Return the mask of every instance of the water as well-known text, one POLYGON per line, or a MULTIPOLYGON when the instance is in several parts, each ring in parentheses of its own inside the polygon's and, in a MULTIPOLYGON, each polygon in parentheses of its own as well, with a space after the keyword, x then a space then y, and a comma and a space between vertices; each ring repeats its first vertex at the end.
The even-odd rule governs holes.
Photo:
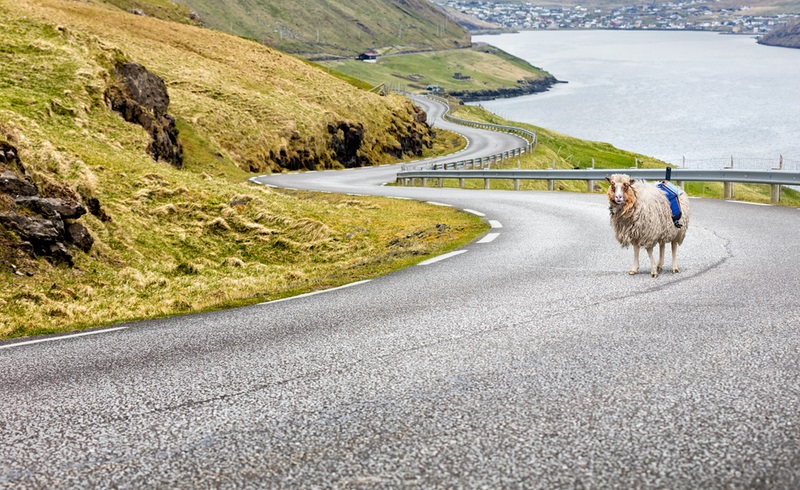
POLYGON ((730 161, 731 156, 742 162, 776 162, 782 154, 789 165, 800 163, 800 50, 763 46, 750 37, 700 32, 648 31, 527 31, 522 33, 473 37, 474 41, 487 42, 548 71, 569 84, 558 84, 548 92, 529 96, 480 102, 482 106, 510 120, 526 122, 588 140, 608 142, 617 147, 657 158, 670 163, 681 164, 683 157, 688 162, 730 161))

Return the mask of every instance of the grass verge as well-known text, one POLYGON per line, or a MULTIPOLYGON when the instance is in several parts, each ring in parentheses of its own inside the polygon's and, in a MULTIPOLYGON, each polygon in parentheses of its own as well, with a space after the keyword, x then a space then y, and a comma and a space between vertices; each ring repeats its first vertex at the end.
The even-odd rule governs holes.
MULTIPOLYGON (((666 168, 667 164, 659 160, 641 154, 619 149, 607 143, 584 140, 533 125, 506 120, 477 106, 454 105, 451 114, 462 119, 495 124, 514 126, 528 129, 536 133, 538 142, 534 152, 500 162, 492 168, 499 169, 538 169, 557 168, 562 169, 595 167, 623 171, 637 166, 641 168, 666 168)), ((770 186, 755 184, 734 184, 734 200, 762 203, 770 203, 770 186)), ((693 197, 723 198, 723 183, 685 182, 685 191, 693 197)), ((785 186, 781 190, 780 205, 800 207, 800 193, 785 186)), ((556 181, 555 190, 578 192, 588 192, 586 181, 556 181)), ((547 181, 521 181, 520 190, 547 190, 547 181)), ((490 189, 513 190, 513 181, 495 179, 490 182, 490 189)), ((466 179, 464 188, 475 189, 484 189, 483 179, 466 179)), ((456 179, 443 179, 443 187, 458 187, 460 182, 456 179)), ((605 181, 596 181, 594 192, 606 192, 607 188, 605 181)), ((435 181, 430 179, 429 185, 437 185, 435 181)))

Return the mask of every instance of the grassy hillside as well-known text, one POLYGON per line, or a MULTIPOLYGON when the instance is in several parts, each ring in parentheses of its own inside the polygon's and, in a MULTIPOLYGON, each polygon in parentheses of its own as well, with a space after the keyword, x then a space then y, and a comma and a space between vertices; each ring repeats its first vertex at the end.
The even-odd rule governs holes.
POLYGON ((231 0, 179 0, 197 12, 207 27, 249 37, 270 46, 311 59, 332 56, 352 57, 365 50, 376 49, 382 52, 399 52, 438 49, 446 49, 470 45, 470 37, 462 27, 448 18, 441 9, 427 0, 353 0, 346 2, 327 0, 254 0, 245 3, 231 0))
POLYGON ((800 48, 800 20, 795 20, 761 37, 758 42, 765 45, 785 47, 796 48, 800 48))
MULTIPOLYGON (((377 275, 458 245, 485 229, 480 221, 452 210, 405 201, 274 191, 246 183, 247 171, 268 171, 277 166, 273 157, 305 149, 323 166, 338 166, 330 153, 328 124, 345 121, 364 125, 363 157, 379 163, 391 160, 384 148, 397 146, 401 134, 414 124, 414 110, 405 99, 369 94, 302 61, 250 41, 199 28, 110 10, 98 5, 57 0, 0 0, 0 141, 17 147, 22 164, 45 196, 57 188, 86 202, 97 198, 105 215, 88 214, 80 218, 96 241, 88 253, 76 251, 74 268, 30 257, 16 234, 0 227, 0 337, 71 330, 115 322, 252 303, 377 275), (185 150, 183 171, 153 160, 146 152, 149 138, 142 128, 128 123, 106 106, 103 95, 116 63, 127 60, 139 62, 165 80, 171 100, 169 112, 175 116, 185 150)), ((0 212, 8 212, 15 204, 4 197, 0 212)))
POLYGON ((459 92, 499 91, 519 89, 523 80, 532 81, 542 81, 549 78, 553 79, 552 75, 490 45, 480 44, 467 49, 431 52, 381 57, 375 64, 352 60, 322 62, 323 66, 369 82, 375 85, 382 83, 395 88, 415 92, 423 92, 428 85, 436 85, 448 93, 459 92), (455 73, 460 73, 462 77, 454 78, 455 73))

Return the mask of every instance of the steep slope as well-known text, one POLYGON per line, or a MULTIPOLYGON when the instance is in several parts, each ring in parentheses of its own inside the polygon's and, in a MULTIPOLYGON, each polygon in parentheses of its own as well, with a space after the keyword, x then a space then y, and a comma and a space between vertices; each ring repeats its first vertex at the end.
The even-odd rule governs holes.
POLYGON ((796 20, 776 29, 761 37, 758 41, 761 44, 781 47, 800 48, 800 20, 796 20))
POLYGON ((253 38, 267 45, 311 59, 320 59, 340 56, 352 57, 366 50, 377 50, 383 53, 455 48, 470 45, 470 37, 464 28, 449 19, 441 9, 427 0, 353 0, 346 2, 331 0, 253 0, 246 2, 231 0, 180 0, 198 14, 207 27, 253 38))
POLYGON ((462 242, 484 226, 456 212, 405 201, 278 192, 248 184, 248 171, 281 170, 280 166, 329 167, 390 161, 406 147, 420 146, 429 135, 417 111, 405 98, 367 93, 302 61, 247 40, 209 30, 111 10, 98 5, 57 0, 0 0, 0 221, 0 337, 67 330, 114 322, 260 301, 379 274, 462 242), (156 133, 179 146, 173 154, 152 144, 156 133), (141 107, 125 103, 126 93, 142 92, 141 107), (35 232, 44 237, 43 245, 34 245, 29 236, 35 232))

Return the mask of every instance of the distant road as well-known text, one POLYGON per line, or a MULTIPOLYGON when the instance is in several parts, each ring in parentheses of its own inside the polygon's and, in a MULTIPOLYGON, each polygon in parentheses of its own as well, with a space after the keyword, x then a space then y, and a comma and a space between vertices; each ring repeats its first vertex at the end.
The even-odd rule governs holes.
POLYGON ((609 224, 605 195, 387 187, 398 166, 269 176, 260 181, 279 186, 402 197, 432 201, 483 215, 493 228, 479 240, 437 260, 345 288, 243 308, 120 325, 85 336, 0 344, 0 487, 18 488, 343 488, 612 488, 800 488, 800 269, 800 210, 693 199, 693 222, 679 255, 681 274, 628 276, 632 252, 618 247, 609 224))

